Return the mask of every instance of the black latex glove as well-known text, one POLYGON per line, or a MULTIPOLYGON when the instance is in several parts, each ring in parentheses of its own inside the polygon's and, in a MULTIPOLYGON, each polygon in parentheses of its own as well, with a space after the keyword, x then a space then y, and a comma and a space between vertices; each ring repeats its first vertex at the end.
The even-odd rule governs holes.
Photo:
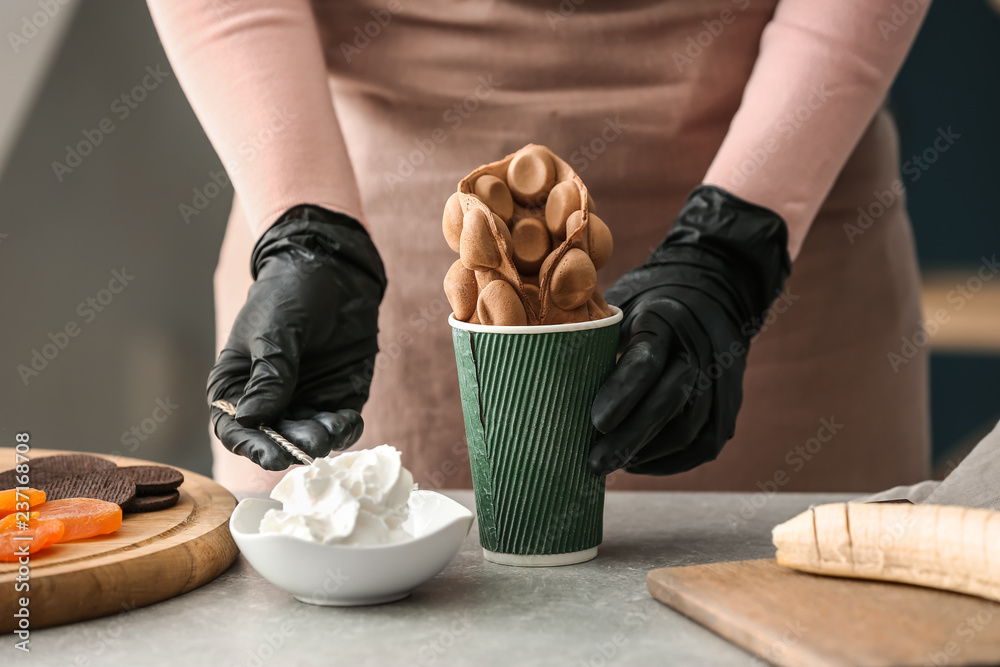
POLYGON ((787 225, 776 213, 737 198, 716 187, 700 186, 693 191, 668 235, 644 265, 626 274, 605 294, 606 300, 624 310, 618 351, 623 354, 598 393, 591 414, 599 435, 590 453, 590 468, 599 475, 621 468, 634 473, 664 475, 682 472, 714 459, 734 433, 736 419, 742 400, 742 384, 748 347, 790 271, 787 225))
POLYGON ((387 284, 380 256, 365 229, 355 219, 314 206, 298 206, 285 213, 262 237, 252 252, 251 271, 255 281, 208 381, 208 402, 226 398, 238 407, 235 419, 216 408, 211 409, 216 435, 227 448, 250 459, 266 470, 283 470, 296 460, 255 427, 269 425, 314 458, 348 447, 359 439, 363 426, 359 411, 367 399, 377 346, 377 312, 387 284))

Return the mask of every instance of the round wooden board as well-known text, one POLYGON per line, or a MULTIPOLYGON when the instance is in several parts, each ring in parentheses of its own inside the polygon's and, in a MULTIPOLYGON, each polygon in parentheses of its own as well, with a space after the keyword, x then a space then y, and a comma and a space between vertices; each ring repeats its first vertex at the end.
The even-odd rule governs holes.
MULTIPOLYGON (((0 633, 15 630, 15 613, 18 597, 29 597, 31 630, 103 616, 155 603, 194 589, 212 580, 228 568, 239 554, 229 530, 228 522, 237 502, 233 495, 209 478, 180 468, 184 476, 177 505, 165 510, 136 514, 125 514, 122 527, 112 534, 53 546, 31 556, 29 592, 14 592, 19 564, 0 562, 0 633)), ((15 461, 14 448, 0 448, 0 470, 12 469, 15 461)), ((151 464, 147 461, 124 457, 99 455, 121 466, 151 464)), ((32 460, 51 455, 76 453, 32 448, 29 455, 32 460)))

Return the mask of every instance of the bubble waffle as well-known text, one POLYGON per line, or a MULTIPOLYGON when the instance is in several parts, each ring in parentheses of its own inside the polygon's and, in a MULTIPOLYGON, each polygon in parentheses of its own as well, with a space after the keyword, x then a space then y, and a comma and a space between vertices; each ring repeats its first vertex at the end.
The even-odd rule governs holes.
POLYGON ((445 205, 441 226, 448 245, 460 255, 445 276, 444 288, 456 318, 465 322, 509 326, 571 323, 599 319, 612 315, 609 307, 597 289, 597 270, 606 264, 614 247, 610 229, 594 212, 594 203, 582 181, 571 167, 544 146, 530 144, 502 160, 482 166, 465 177, 445 205))

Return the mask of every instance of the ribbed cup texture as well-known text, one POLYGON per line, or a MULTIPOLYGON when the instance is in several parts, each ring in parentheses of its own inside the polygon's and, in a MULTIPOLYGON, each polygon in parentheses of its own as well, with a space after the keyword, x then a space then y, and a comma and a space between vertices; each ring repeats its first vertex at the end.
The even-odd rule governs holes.
POLYGON ((575 552, 601 544, 605 479, 590 472, 587 466, 588 453, 597 433, 591 422, 591 408, 598 389, 614 365, 619 323, 597 329, 543 334, 484 333, 453 329, 454 341, 482 546, 497 553, 542 555, 575 552))

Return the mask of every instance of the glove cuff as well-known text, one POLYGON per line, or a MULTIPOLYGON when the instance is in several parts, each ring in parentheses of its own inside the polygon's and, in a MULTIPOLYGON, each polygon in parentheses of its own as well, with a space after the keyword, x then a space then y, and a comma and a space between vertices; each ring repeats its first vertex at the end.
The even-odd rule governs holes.
MULTIPOLYGON (((715 186, 703 185, 693 190, 668 235, 647 261, 647 266, 669 264, 685 257, 700 256, 696 263, 727 279, 722 281, 737 300, 742 325, 761 321, 782 288, 791 270, 791 259, 787 249, 788 239, 787 225, 777 213, 739 198, 715 186)), ((751 326, 752 333, 756 333, 756 326, 751 326)))
POLYGON ((289 209, 269 228, 256 244, 251 255, 251 273, 255 281, 261 268, 268 258, 283 252, 301 253, 308 258, 349 263, 369 275, 380 284, 384 295, 387 280, 382 260, 367 230, 355 219, 347 215, 309 204, 304 204, 289 209))

